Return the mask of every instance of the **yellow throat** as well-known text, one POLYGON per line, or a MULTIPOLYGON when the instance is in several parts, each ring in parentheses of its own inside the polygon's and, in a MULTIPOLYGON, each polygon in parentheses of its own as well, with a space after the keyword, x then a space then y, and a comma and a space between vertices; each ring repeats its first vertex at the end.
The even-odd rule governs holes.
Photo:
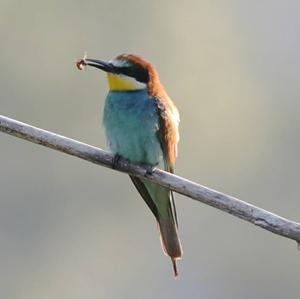
POLYGON ((136 81, 135 79, 127 76, 117 75, 111 73, 107 73, 109 88, 112 91, 125 91, 136 90, 146 88, 146 84, 141 82, 136 81))

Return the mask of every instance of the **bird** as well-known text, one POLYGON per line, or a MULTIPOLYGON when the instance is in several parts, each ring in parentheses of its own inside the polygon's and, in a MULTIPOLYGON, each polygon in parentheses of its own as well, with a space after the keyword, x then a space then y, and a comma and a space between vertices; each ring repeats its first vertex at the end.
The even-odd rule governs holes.
MULTIPOLYGON (((79 59, 76 63, 78 69, 83 70, 87 65, 106 72, 109 90, 105 102, 103 116, 103 122, 108 146, 115 157, 115 162, 121 157, 135 163, 148 166, 151 171, 158 167, 173 174, 177 155, 177 146, 179 139, 179 112, 175 105, 166 92, 160 81, 158 73, 153 65, 141 57, 133 54, 121 54, 114 59, 107 61, 85 58, 79 59)), ((170 189, 149 181, 130 175, 131 180, 143 199, 154 215, 158 224, 163 252, 170 257, 173 265, 174 277, 178 276, 177 262, 182 256, 182 248, 178 233, 178 225, 173 193, 170 189)))

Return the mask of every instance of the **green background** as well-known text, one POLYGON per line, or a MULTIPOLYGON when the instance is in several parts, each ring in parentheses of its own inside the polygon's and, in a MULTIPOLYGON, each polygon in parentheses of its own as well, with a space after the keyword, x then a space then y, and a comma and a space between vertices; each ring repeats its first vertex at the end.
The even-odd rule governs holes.
MULTIPOLYGON (((103 105, 107 87, 105 75, 94 68, 82 73, 75 69, 74 63, 86 50, 91 58, 110 59, 123 52, 130 52, 144 56, 157 67, 162 81, 181 113, 179 156, 176 169, 178 174, 220 191, 227 193, 296 221, 300 221, 299 181, 300 177, 300 143, 299 136, 300 2, 296 0, 211 1, 26 1, 0 0, 0 113, 105 149, 105 140, 101 122, 103 105)), ((298 298, 299 294, 300 253, 293 241, 279 237, 217 210, 177 195, 177 204, 181 237, 185 258, 179 263, 180 279, 173 280, 170 260, 162 255, 155 220, 126 176, 89 163, 0 133, 0 297, 5 299, 92 298, 203 298, 241 299, 298 298)))

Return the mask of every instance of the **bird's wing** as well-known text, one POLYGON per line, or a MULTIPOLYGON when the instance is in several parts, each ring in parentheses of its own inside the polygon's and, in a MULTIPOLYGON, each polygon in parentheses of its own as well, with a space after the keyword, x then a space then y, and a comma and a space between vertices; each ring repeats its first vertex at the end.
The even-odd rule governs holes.
MULTIPOLYGON (((171 100, 167 97, 161 98, 155 97, 156 104, 159 117, 159 123, 158 138, 160 142, 163 153, 163 157, 165 166, 165 170, 171 173, 175 173, 174 172, 175 163, 177 155, 177 144, 179 140, 179 135, 178 128, 180 119, 179 118, 179 113, 177 109, 171 100)), ((170 201, 173 214, 176 225, 178 226, 177 214, 175 205, 174 196, 172 191, 170 191, 170 201)))
POLYGON ((163 153, 163 156, 165 164, 165 170, 174 173, 175 162, 177 155, 177 144, 179 140, 179 134, 178 130, 179 122, 179 114, 177 109, 173 103, 169 98, 161 98, 155 97, 157 111, 159 118, 159 123, 158 138, 160 142, 163 153))

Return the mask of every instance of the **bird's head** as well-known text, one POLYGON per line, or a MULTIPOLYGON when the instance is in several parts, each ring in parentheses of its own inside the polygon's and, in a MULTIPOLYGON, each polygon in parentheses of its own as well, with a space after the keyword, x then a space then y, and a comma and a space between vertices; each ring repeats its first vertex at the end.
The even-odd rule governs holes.
POLYGON ((140 57, 132 54, 123 54, 108 62, 94 59, 85 58, 78 60, 76 64, 78 69, 82 70, 86 66, 91 66, 97 68, 106 72, 107 73, 109 88, 112 91, 132 91, 142 89, 148 89, 148 93, 152 95, 156 95, 155 93, 163 89, 160 83, 158 75, 153 65, 146 61, 140 57))

